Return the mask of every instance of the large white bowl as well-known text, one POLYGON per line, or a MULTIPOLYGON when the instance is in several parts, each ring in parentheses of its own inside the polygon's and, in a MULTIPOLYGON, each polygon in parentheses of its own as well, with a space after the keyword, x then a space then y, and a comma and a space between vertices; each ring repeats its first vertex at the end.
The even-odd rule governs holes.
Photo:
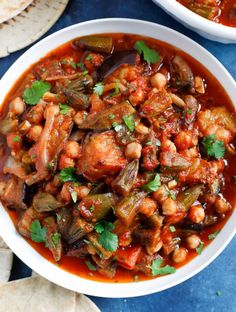
POLYGON ((175 0, 151 0, 159 6, 174 18, 188 28, 196 32, 200 35, 206 38, 211 40, 216 41, 223 43, 236 43, 236 27, 231 27, 220 24, 210 21, 195 13, 185 7, 181 4, 175 0))
MULTIPOLYGON (((188 264, 178 270, 175 274, 162 277, 147 281, 135 283, 103 283, 84 279, 63 270, 48 261, 35 251, 17 232, 8 214, 4 208, 0 205, 0 234, 12 250, 21 260, 38 273, 56 284, 75 291, 91 295, 106 297, 130 297, 148 294, 160 291, 169 288, 182 282, 193 276, 204 268, 220 254, 233 237, 236 231, 236 209, 216 239, 203 251, 202 255, 197 257, 188 264)), ((143 21, 126 19, 103 19, 83 23, 71 26, 55 33, 36 44, 20 57, 11 67, 0 81, 0 103, 2 103, 5 97, 18 77, 33 63, 37 61, 48 52, 66 42, 78 36, 82 36, 97 33, 132 33, 152 37, 176 46, 191 55, 205 66, 221 83, 236 106, 236 84, 230 75, 222 65, 212 55, 199 45, 193 41, 179 33, 163 26, 143 21)))

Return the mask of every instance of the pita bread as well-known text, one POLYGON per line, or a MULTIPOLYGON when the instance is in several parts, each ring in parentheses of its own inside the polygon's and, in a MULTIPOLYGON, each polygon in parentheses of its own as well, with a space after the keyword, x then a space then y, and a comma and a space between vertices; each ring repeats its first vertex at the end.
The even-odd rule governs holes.
POLYGON ((52 283, 43 278, 38 276, 24 279, 8 283, 0 287, 0 312, 48 312, 99 312, 100 310, 87 298, 85 296, 63 288, 52 283))
POLYGON ((11 250, 9 249, 8 248, 4 241, 0 238, 0 284, 8 282, 10 275, 11 270, 13 261, 13 254, 11 250))
POLYGON ((10 19, 14 17, 23 11, 33 0, 0 0, 0 23, 1 23, 10 19))
POLYGON ((22 12, 14 18, 4 23, 0 24, 0 58, 8 55, 13 52, 17 51, 31 44, 37 40, 51 28, 61 15, 66 7, 69 0, 37 0, 27 7, 27 10, 22 12))

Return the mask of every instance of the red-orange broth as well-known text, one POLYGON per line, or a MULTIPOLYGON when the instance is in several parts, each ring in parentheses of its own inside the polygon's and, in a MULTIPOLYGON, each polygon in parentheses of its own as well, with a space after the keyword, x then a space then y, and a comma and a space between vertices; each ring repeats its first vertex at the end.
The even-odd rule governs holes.
MULTIPOLYGON (((167 69, 167 65, 173 58, 177 54, 181 56, 190 66, 194 75, 204 78, 206 89, 205 94, 198 94, 197 97, 201 104, 200 109, 203 110, 223 105, 235 115, 235 112, 230 99, 221 85, 213 75, 201 64, 189 55, 168 44, 149 38, 135 35, 121 34, 106 34, 102 36, 112 36, 113 39, 114 51, 129 50, 133 50, 136 41, 143 40, 150 47, 157 50, 159 54, 164 60, 159 63, 158 68, 151 69, 155 72, 158 71, 168 76, 167 69)), ((80 49, 74 49, 72 42, 68 42, 49 53, 37 63, 32 65, 27 71, 22 74, 6 97, 2 106, 1 119, 6 116, 10 102, 17 96, 21 96, 23 91, 31 78, 32 73, 35 74, 35 69, 41 66, 45 67, 49 64, 51 60, 62 60, 69 56, 73 57, 75 62, 81 62, 81 56, 85 53, 80 49)), ((62 269, 85 278, 99 281, 110 282, 133 282, 136 275, 141 280, 153 278, 142 273, 143 272, 130 271, 118 266, 117 271, 114 277, 110 278, 105 277, 96 271, 91 271, 85 264, 83 259, 67 256, 63 253, 61 258, 57 265, 62 269)), ((224 183, 221 189, 222 196, 234 207, 236 199, 236 184, 232 182, 232 177, 236 175, 236 165, 235 167, 236 156, 227 153, 225 162, 226 166, 223 173, 224 183)), ((224 218, 220 218, 217 223, 202 230, 199 235, 205 247, 212 241, 207 236, 222 228, 231 214, 232 208, 225 214, 224 218)), ((27 238, 27 242, 44 257, 54 264, 55 262, 49 249, 45 247, 44 243, 37 243, 27 238)), ((172 261, 170 256, 166 257, 162 255, 168 264, 177 268, 186 264, 198 255, 196 251, 189 248, 186 260, 179 264, 172 261)), ((8 209, 6 208, 15 225, 16 225, 19 219, 22 214, 21 210, 8 209)), ((0 164, 1 174, 1 181, 8 178, 2 173, 2 169, 7 156, 9 153, 9 148, 2 156, 0 164)), ((1 135, 1 142, 5 143, 4 135, 1 135)), ((234 139, 231 143, 232 147, 236 143, 234 139)), ((178 224, 175 224, 176 228, 178 228, 178 224)), ((87 68, 88 72, 91 69, 87 68)))

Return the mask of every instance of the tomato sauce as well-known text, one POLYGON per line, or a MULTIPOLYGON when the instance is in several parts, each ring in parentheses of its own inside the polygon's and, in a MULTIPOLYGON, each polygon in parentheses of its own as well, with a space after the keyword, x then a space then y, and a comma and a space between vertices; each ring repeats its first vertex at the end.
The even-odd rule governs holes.
MULTIPOLYGON (((141 39, 146 41, 150 48, 157 49, 160 55, 164 58, 166 63, 172 58, 177 51, 190 65, 194 75, 198 75, 204 79, 207 86, 206 93, 200 97, 201 108, 203 109, 224 105, 233 113, 234 109, 230 99, 219 82, 207 69, 191 56, 179 50, 174 47, 160 41, 149 38, 144 38, 136 35, 120 34, 112 34, 113 39, 118 50, 128 50, 133 48, 135 42, 141 39)), ((90 271, 82 259, 66 256, 63 254, 61 260, 56 264, 62 269, 85 278, 105 282, 134 282, 134 276, 138 276, 139 281, 143 280, 152 279, 141 273, 137 273, 118 267, 115 277, 108 279, 93 271, 90 271)), ((82 52, 75 50, 72 46, 70 41, 49 53, 36 64, 34 64, 25 72, 21 76, 14 85, 4 101, 1 112, 1 118, 5 117, 9 104, 12 99, 21 94, 27 83, 30 80, 35 67, 45 64, 45 60, 58 59, 73 55, 75 59, 79 62, 82 52)), ((227 159, 226 167, 224 174, 225 184, 227 187, 223 188, 222 193, 229 203, 234 207, 236 203, 236 184, 232 182, 232 176, 236 174, 236 156, 232 156, 227 159)), ((214 225, 208 227, 200 233, 201 240, 204 242, 205 247, 211 242, 208 238, 208 235, 222 228, 230 216, 232 211, 227 213, 225 218, 214 225)), ((45 247, 43 243, 36 243, 31 240, 27 239, 28 243, 50 262, 55 263, 49 250, 45 247)), ((180 264, 175 264, 169 259, 168 264, 173 265, 177 268, 186 264, 198 255, 195 250, 189 251, 186 261, 180 264)), ((18 210, 7 210, 10 216, 16 226, 20 214, 18 210)), ((233 1, 223 2, 225 11, 233 1)), ((1 169, 5 160, 1 158, 0 167, 1 169)), ((222 18, 226 13, 222 10, 222 18)), ((186 1, 180 1, 183 5, 186 1)), ((222 22, 227 23, 224 18, 222 22)), ((1 178, 4 176, 1 172, 1 178)), ((3 141, 3 136, 0 140, 3 141)))

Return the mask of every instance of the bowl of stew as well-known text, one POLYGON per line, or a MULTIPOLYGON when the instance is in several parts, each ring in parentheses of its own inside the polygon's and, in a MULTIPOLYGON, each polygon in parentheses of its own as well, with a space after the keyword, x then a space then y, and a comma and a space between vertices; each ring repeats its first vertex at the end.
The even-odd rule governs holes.
POLYGON ((189 278, 204 268, 224 249, 235 233, 236 214, 234 210, 236 197, 235 136, 236 132, 235 105, 235 82, 223 66, 208 52, 196 43, 179 33, 157 24, 137 20, 123 19, 104 19, 77 24, 57 32, 36 44, 18 59, 0 81, 1 118, 0 123, 1 140, 0 199, 0 234, 15 254, 34 270, 51 281, 69 289, 88 294, 105 297, 131 297, 157 292, 175 285, 189 278))
POLYGON ((174 18, 187 27, 195 31, 202 36, 208 39, 224 43, 236 43, 236 4, 235 0, 166 0, 152 0, 174 18))

